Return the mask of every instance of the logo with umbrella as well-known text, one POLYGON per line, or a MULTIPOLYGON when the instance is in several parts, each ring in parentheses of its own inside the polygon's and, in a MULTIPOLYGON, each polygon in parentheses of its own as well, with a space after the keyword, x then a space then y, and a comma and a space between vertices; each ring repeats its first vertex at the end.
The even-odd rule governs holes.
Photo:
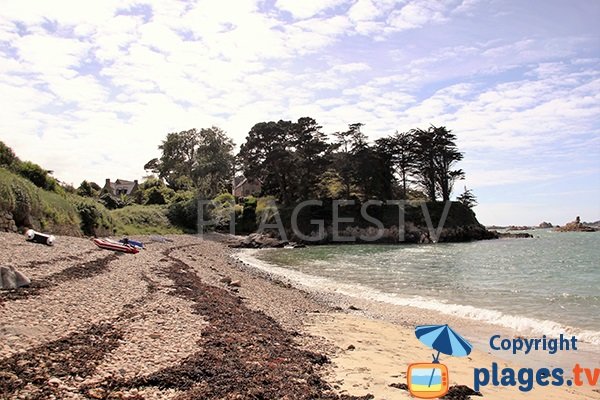
POLYGON ((438 353, 432 354, 433 360, 431 363, 414 363, 410 365, 407 372, 408 386, 410 392, 414 397, 429 399, 444 396, 449 390, 448 368, 439 362, 439 357, 441 353, 452 356, 462 357, 469 355, 472 349, 472 345, 447 325, 430 325, 416 326, 415 331, 416 337, 424 344, 438 353))

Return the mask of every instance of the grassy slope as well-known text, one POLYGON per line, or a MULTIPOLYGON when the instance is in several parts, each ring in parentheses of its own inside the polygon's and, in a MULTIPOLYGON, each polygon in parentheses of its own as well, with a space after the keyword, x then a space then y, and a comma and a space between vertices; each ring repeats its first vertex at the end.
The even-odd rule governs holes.
POLYGON ((115 223, 116 234, 125 235, 159 234, 176 233, 182 233, 182 230, 172 225, 166 216, 166 210, 165 206, 151 205, 144 206, 140 205, 132 205, 120 209, 112 210, 111 215, 115 223))
POLYGON ((37 187, 28 180, 0 167, 0 210, 11 212, 18 226, 30 226, 43 231, 80 236, 81 232, 80 227, 81 220, 77 210, 68 196, 46 191, 37 187))

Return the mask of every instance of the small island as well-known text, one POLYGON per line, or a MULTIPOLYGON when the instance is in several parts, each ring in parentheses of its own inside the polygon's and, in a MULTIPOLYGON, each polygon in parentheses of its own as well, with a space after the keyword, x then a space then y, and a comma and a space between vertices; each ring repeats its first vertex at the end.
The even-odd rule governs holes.
POLYGON ((595 232, 599 230, 598 228, 591 226, 581 222, 578 215, 575 220, 566 224, 562 227, 558 226, 554 229, 557 232, 595 232))

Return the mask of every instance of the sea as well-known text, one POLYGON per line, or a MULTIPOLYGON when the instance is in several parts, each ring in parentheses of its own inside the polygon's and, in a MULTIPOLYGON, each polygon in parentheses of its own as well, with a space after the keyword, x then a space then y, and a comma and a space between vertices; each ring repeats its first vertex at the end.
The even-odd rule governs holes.
POLYGON ((248 251, 244 260, 306 286, 398 305, 416 307, 504 327, 522 334, 556 336, 566 333, 577 336, 578 340, 600 347, 600 232, 559 232, 538 229, 529 231, 534 237, 526 239, 504 239, 457 243, 376 245, 332 245, 248 251))

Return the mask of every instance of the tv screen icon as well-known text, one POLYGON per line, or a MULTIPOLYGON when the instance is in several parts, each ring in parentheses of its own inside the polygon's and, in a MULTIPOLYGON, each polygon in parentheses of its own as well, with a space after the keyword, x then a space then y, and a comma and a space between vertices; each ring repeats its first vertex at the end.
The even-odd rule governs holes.
POLYGON ((428 399, 442 397, 448 392, 449 388, 448 369, 444 364, 436 363, 414 363, 409 366, 407 373, 408 387, 410 392, 414 397, 428 399))

